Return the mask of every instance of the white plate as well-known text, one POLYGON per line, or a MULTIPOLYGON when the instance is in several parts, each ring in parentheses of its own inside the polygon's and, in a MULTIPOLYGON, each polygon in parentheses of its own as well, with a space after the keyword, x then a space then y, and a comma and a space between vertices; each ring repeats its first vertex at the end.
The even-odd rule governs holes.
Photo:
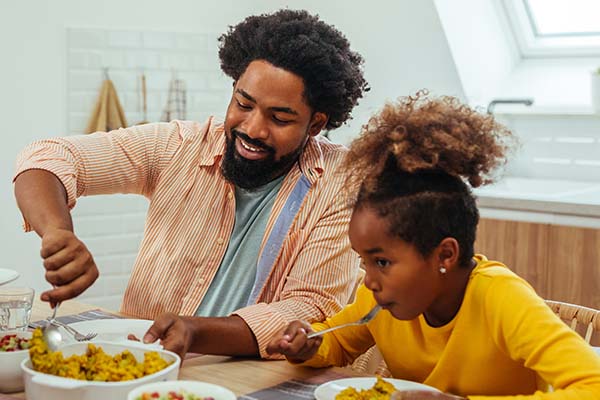
MULTIPOLYGON (((317 400, 334 400, 336 395, 341 391, 351 386, 358 390, 372 388, 376 381, 376 377, 358 377, 356 378, 349 378, 336 380, 324 383, 315 389, 314 395, 317 400)), ((427 385, 410 381, 390 378, 384 378, 384 380, 393 384, 396 389, 400 391, 405 390, 426 390, 439 392, 439 390, 427 385)))
POLYGON ((163 382, 156 382, 143 385, 136 388, 129 392, 128 396, 128 400, 134 400, 146 392, 157 392, 160 394, 166 394, 171 391, 184 391, 203 397, 212 397, 216 400, 235 400, 236 398, 235 394, 228 389, 218 385, 197 381, 165 381, 163 382))
MULTIPOLYGON (((134 334, 137 338, 141 340, 154 321, 150 320, 130 319, 101 319, 99 320, 94 320, 75 322, 68 325, 84 334, 94 332, 98 334, 92 341, 107 341, 119 343, 128 342, 127 338, 129 334, 134 334)), ((59 328, 63 334, 66 343, 71 343, 75 342, 71 335, 67 333, 63 328, 59 328)))
POLYGON ((3 268, 0 268, 0 285, 2 285, 8 283, 16 279, 21 275, 16 271, 12 270, 3 268))

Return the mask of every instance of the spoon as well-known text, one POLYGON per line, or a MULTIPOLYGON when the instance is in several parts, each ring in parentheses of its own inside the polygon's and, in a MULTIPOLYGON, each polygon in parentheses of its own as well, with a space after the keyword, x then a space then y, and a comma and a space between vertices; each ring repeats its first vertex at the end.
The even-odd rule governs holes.
POLYGON ((357 321, 331 327, 320 331, 312 332, 307 335, 307 338, 313 338, 338 329, 353 326, 365 324, 371 321, 381 309, 382 306, 376 305, 364 316, 357 321))
POLYGON ((43 337, 48 347, 51 351, 55 351, 59 348, 63 341, 62 335, 58 327, 59 326, 54 325, 52 320, 47 320, 46 325, 43 331, 43 337))
POLYGON ((44 340, 51 351, 55 351, 59 348, 63 341, 62 335, 57 325, 54 324, 56 313, 60 303, 57 303, 54 308, 53 313, 51 317, 47 318, 46 325, 43 331, 43 336, 44 340))

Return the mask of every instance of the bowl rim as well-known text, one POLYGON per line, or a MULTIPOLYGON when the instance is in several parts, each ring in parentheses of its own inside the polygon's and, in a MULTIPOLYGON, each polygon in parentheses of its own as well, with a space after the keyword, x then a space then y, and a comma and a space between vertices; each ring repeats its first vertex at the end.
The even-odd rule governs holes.
POLYGON ((62 382, 77 382, 81 386, 115 387, 131 385, 133 383, 137 385, 148 381, 160 374, 167 374, 175 369, 179 369, 181 363, 181 359, 178 354, 167 350, 155 348, 144 347, 144 345, 136 346, 129 346, 119 343, 107 341, 96 341, 92 342, 87 342, 69 343, 60 348, 60 352, 66 348, 80 346, 83 344, 91 343, 95 345, 99 345, 106 344, 119 347, 123 350, 127 350, 133 347, 144 352, 149 351, 155 351, 162 355, 168 355, 173 357, 175 361, 164 369, 142 377, 130 380, 113 382, 105 382, 82 380, 73 378, 63 377, 36 371, 30 365, 30 358, 28 357, 20 362, 20 367, 24 374, 33 377, 38 376, 42 376, 46 379, 55 380, 59 383, 62 382))
MULTIPOLYGON (((201 385, 212 387, 217 390, 222 391, 227 395, 237 400, 237 397, 232 390, 224 386, 214 383, 196 380, 191 380, 172 380, 151 382, 137 386, 129 391, 127 400, 131 400, 134 396, 138 396, 147 391, 157 392, 161 394, 166 393, 174 389, 168 389, 152 388, 156 386, 167 386, 175 385, 179 386, 192 385, 192 386, 200 384, 201 385)), ((185 390, 186 390, 186 387, 179 388, 185 390)))
MULTIPOLYGON (((17 336, 22 338, 31 339, 34 332, 30 331, 26 331, 12 330, 1 331, 0 329, 0 338, 2 338, 7 335, 17 334, 17 336)), ((22 349, 14 351, 0 351, 0 354, 19 354, 26 351, 28 352, 29 348, 25 349, 22 349)))
POLYGON ((15 334, 20 337, 24 337, 31 338, 33 335, 33 331, 25 330, 26 331, 16 330, 0 330, 0 338, 9 335, 15 334))

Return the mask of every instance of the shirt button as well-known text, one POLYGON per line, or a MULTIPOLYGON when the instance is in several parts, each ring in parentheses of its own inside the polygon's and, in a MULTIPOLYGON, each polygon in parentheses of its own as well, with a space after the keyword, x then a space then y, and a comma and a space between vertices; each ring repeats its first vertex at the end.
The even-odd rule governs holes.
POLYGON ((203 284, 205 281, 205 279, 203 278, 201 278, 197 281, 201 284, 203 284))
POLYGON ((227 198, 231 200, 233 197, 233 193, 230 191, 229 193, 228 191, 227 198))
POLYGON ((225 241, 221 238, 218 238, 216 241, 218 245, 222 245, 224 242, 225 241))

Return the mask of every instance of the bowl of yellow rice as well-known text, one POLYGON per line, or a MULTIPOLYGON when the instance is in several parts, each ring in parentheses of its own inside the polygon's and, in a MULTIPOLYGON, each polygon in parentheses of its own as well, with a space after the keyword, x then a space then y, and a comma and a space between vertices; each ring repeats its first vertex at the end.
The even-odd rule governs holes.
POLYGON ((27 399, 32 400, 91 400, 124 399, 133 388, 146 383, 177 379, 178 371, 181 361, 177 354, 162 349, 152 348, 134 342, 128 343, 115 343, 98 341, 73 343, 61 347, 60 351, 52 352, 47 348, 39 332, 34 332, 29 351, 29 358, 21 362, 27 399))

